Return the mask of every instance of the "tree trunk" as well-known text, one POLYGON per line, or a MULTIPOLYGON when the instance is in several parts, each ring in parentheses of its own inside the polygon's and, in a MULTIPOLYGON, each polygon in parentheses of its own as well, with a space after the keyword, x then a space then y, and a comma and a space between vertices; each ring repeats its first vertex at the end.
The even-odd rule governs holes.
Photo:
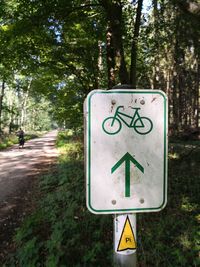
POLYGON ((29 94, 32 82, 32 78, 31 78, 27 86, 27 90, 24 92, 23 93, 22 101, 21 106, 21 126, 25 128, 26 124, 27 108, 27 104, 29 96, 29 94))
POLYGON ((107 47, 106 51, 107 51, 106 55, 107 63, 107 67, 108 83, 108 87, 109 89, 113 87, 116 83, 115 72, 114 73, 115 67, 115 55, 114 51, 113 42, 112 32, 110 28, 108 28, 107 31, 106 37, 107 47))
POLYGON ((159 31, 158 26, 159 22, 158 13, 158 2, 157 0, 153 0, 153 28, 154 26, 153 32, 154 44, 154 48, 155 54, 154 52, 153 69, 153 89, 157 89, 160 87, 159 82, 160 67, 159 66, 159 54, 160 50, 159 47, 159 31))
POLYGON ((194 113, 195 115, 195 124, 196 128, 200 127, 200 108, 199 110, 200 102, 200 94, 199 90, 200 84, 200 68, 199 55, 198 57, 197 73, 196 86, 196 90, 195 109, 194 113))
POLYGON ((186 110, 185 95, 186 85, 185 78, 186 72, 185 74, 184 68, 183 68, 179 66, 178 84, 179 97, 178 102, 179 116, 178 123, 181 128, 186 128, 186 127, 188 123, 188 112, 186 110))
POLYGON ((177 93, 178 85, 178 76, 177 78, 178 73, 176 72, 176 68, 174 69, 173 80, 173 90, 172 95, 173 111, 173 129, 174 133, 177 133, 178 132, 179 118, 178 101, 178 91, 177 93))
POLYGON ((2 131, 2 117, 3 105, 3 101, 5 89, 5 82, 3 79, 2 83, 0 97, 0 135, 2 131))
POLYGON ((118 74, 120 82, 123 84, 125 84, 129 83, 129 77, 126 65, 124 54, 123 42, 122 37, 122 5, 121 1, 109 0, 100 0, 100 2, 105 10, 108 22, 107 41, 107 59, 108 67, 109 83, 109 87, 115 83, 116 83, 116 74, 118 74), (113 57, 114 55, 114 59, 113 61, 113 57), (113 65, 114 63, 114 67, 113 69, 113 65))
POLYGON ((136 88, 137 80, 136 82, 137 76, 137 53, 138 43, 139 31, 141 22, 141 18, 142 8, 143 0, 138 0, 138 2, 136 18, 134 29, 133 39, 132 43, 131 54, 131 59, 130 76, 130 84, 134 85, 133 86, 133 88, 136 88))
POLYGON ((102 78, 103 64, 103 58, 102 53, 103 55, 102 48, 102 42, 100 41, 98 41, 98 54, 97 69, 98 73, 96 79, 96 83, 95 81, 96 85, 95 87, 96 89, 100 88, 100 83, 102 78))
POLYGON ((27 102, 29 94, 29 91, 27 90, 28 91, 23 94, 23 99, 21 107, 21 127, 23 127, 24 129, 26 122, 26 114, 27 102))

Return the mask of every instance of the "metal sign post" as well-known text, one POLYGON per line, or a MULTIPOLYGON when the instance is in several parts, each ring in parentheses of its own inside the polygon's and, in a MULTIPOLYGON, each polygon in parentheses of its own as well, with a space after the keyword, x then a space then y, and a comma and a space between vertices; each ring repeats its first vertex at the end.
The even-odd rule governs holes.
POLYGON ((142 212, 146 212, 159 211, 164 208, 167 202, 167 116, 168 112, 167 107, 167 99, 164 92, 157 90, 143 90, 115 89, 110 91, 102 90, 95 90, 89 93, 86 100, 84 109, 86 130, 85 134, 86 170, 86 191, 87 207, 92 213, 99 214, 115 214, 114 225, 114 255, 116 266, 136 267, 136 217, 135 213, 142 212))
MULTIPOLYGON (((121 215, 115 214, 114 217, 114 225, 113 229, 114 229, 113 235, 114 245, 114 255, 113 253, 114 265, 116 267, 136 267, 137 265, 137 256, 136 251, 137 247, 136 230, 136 213, 128 214, 121 215)), ((117 86, 113 87, 113 89, 133 89, 128 85, 117 86)))

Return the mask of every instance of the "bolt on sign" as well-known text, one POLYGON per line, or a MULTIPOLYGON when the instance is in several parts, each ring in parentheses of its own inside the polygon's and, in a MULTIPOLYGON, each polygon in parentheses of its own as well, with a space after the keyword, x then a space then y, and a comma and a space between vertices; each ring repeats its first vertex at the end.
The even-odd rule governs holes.
POLYGON ((95 90, 89 93, 86 99, 84 107, 85 121, 86 162, 87 206, 91 212, 99 214, 115 213, 142 212, 159 211, 166 205, 167 199, 167 116, 168 112, 167 107, 167 98, 164 92, 157 90, 123 90, 117 89, 108 91, 102 90, 95 90))

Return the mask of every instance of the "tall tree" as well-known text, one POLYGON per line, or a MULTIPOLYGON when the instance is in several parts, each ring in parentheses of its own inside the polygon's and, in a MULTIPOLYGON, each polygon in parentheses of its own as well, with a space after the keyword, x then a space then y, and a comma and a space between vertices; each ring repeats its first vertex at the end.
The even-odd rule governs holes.
POLYGON ((131 53, 131 58, 130 75, 130 84, 133 85, 133 88, 136 88, 137 83, 136 79, 137 77, 136 72, 137 74, 137 63, 138 45, 138 40, 140 27, 142 10, 143 0, 138 0, 138 4, 137 9, 135 22, 133 38, 132 42, 131 53))
POLYGON ((116 74, 118 71, 120 82, 123 83, 128 84, 129 82, 129 77, 125 60, 125 56, 123 42, 123 21, 122 10, 123 6, 122 1, 106 0, 100 0, 99 2, 101 3, 105 11, 107 20, 108 21, 107 32, 107 53, 108 71, 108 75, 109 87, 110 87, 115 84, 116 80, 116 74))

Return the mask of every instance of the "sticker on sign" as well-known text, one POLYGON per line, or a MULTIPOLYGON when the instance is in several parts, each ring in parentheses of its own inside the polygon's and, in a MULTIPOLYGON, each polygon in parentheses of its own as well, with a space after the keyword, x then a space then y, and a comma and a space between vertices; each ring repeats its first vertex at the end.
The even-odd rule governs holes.
POLYGON ((110 91, 98 90, 93 90, 87 97, 84 108, 85 122, 86 181, 87 206, 90 211, 97 214, 114 213, 141 212, 159 211, 166 205, 167 199, 167 113, 167 98, 164 92, 157 90, 126 90, 119 89, 110 91))

